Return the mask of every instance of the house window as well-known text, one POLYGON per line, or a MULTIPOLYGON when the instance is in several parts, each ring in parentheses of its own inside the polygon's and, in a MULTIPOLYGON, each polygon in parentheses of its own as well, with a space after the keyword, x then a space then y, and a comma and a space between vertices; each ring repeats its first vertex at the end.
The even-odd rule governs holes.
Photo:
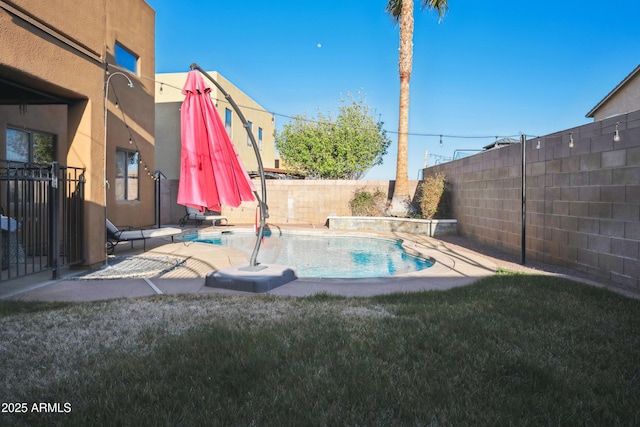
POLYGON ((231 131, 232 125, 231 127, 232 121, 232 111, 227 108, 225 108, 225 128, 229 137, 231 138, 231 131))
POLYGON ((54 161, 55 157, 55 136, 53 135, 29 130, 7 128, 6 133, 6 160, 15 161, 37 163, 50 163, 54 161))
POLYGON ((139 57, 123 46, 116 41, 115 48, 115 62, 120 66, 132 72, 137 74, 138 65, 138 61, 139 57))
POLYGON ((252 131, 252 122, 250 121, 248 121, 247 142, 247 146, 251 146, 252 145, 251 141, 250 134, 252 131))
POLYGON ((116 181, 115 190, 116 200, 139 200, 139 156, 137 152, 118 149, 116 151, 116 181))
POLYGON ((259 127, 258 130, 258 146, 259 150, 262 150, 263 146, 263 129, 259 127))

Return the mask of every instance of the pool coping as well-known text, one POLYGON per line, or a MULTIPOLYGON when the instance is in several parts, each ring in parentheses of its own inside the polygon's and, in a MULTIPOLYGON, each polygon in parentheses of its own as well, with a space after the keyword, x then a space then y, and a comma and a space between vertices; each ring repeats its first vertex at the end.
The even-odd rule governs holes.
MULTIPOLYGON (((435 265, 436 262, 432 252, 429 252, 427 248, 422 248, 409 233, 396 233, 380 231, 333 230, 315 229, 300 229, 293 228, 280 231, 280 235, 284 234, 295 235, 316 235, 331 236, 367 238, 393 241, 401 244, 404 251, 412 256, 423 258, 435 265)), ((211 235, 230 233, 253 234, 255 230, 247 228, 239 228, 232 230, 198 230, 198 235, 202 235, 205 238, 211 235)), ((402 273, 391 276, 383 276, 387 278, 394 277, 403 277, 410 276, 413 272, 408 273, 402 273)), ((346 277, 343 279, 352 280, 361 279, 358 277, 351 278, 346 277)), ((313 277, 297 277, 300 278, 306 278, 313 279, 313 277)), ((371 277, 365 277, 362 279, 371 279, 371 277)), ((428 269, 433 268, 431 265, 428 269)))
MULTIPOLYGON (((168 240, 157 239, 145 253, 139 249, 124 250, 117 255, 128 256, 162 254, 185 258, 183 265, 166 273, 153 277, 94 280, 80 280, 74 277, 66 277, 56 280, 42 280, 11 288, 0 288, 0 299, 51 301, 91 301, 116 298, 125 298, 173 294, 240 294, 255 295, 254 293, 215 288, 205 286, 205 276, 213 271, 240 264, 248 264, 248 257, 239 251, 207 244, 182 242, 172 243, 168 240)), ((486 258, 464 250, 451 248, 436 238, 399 232, 347 231, 335 231, 320 227, 269 224, 270 229, 276 227, 289 233, 310 234, 351 235, 375 237, 402 240, 405 248, 436 261, 432 267, 418 271, 399 275, 375 278, 331 279, 299 278, 268 291, 264 294, 286 296, 306 296, 322 293, 352 297, 430 290, 443 290, 470 284, 482 278, 495 274, 497 266, 486 258)), ((219 226, 202 228, 198 232, 252 230, 251 226, 219 226)))

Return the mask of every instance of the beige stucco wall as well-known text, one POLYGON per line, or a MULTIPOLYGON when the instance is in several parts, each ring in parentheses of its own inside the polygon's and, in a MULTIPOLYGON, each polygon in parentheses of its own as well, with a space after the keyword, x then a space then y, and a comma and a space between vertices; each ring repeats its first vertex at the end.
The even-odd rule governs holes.
POLYGON ((618 89, 615 94, 602 105, 594 114, 594 121, 599 121, 611 117, 624 114, 638 110, 640 107, 640 73, 636 73, 625 85, 618 89))
MULTIPOLYGON (((271 168, 275 167, 275 154, 274 133, 275 125, 273 115, 224 77, 218 73, 208 73, 217 80, 240 108, 247 121, 252 122, 252 130, 257 143, 258 141, 258 127, 263 129, 263 146, 260 154, 264 167, 271 168)), ((247 142, 247 134, 241 121, 229 103, 217 88, 213 88, 218 110, 224 122, 225 109, 227 108, 233 112, 231 138, 246 169, 256 171, 258 170, 257 160, 253 149, 247 142)))
MULTIPOLYGON (((61 158, 66 151, 66 144, 62 144, 58 141, 67 141, 67 105, 32 105, 26 107, 26 111, 21 109, 19 105, 0 105, 0 129, 5 130, 8 128, 18 129, 28 129, 40 132, 56 135, 56 140, 57 158, 61 158)), ((0 132, 0 152, 3 153, 2 158, 4 158, 6 143, 6 131, 0 132)))
MULTIPOLYGON (((66 0, 4 0, 4 2, 15 6, 40 20, 51 27, 59 30, 71 39, 77 41, 99 55, 104 51, 104 31, 106 23, 104 13, 106 0, 95 0, 81 4, 66 0)), ((55 54, 57 49, 52 49, 45 44, 39 43, 33 43, 33 39, 29 36, 29 40, 24 41, 32 47, 37 48, 39 52, 45 54, 48 50, 50 55, 55 54)), ((38 58, 34 57, 31 64, 38 67, 38 58)), ((7 33, 15 35, 12 30, 7 33)), ((54 73, 57 71, 53 69, 49 71, 54 73)), ((66 70, 57 70, 62 73, 66 70)), ((3 39, 5 34, 3 31, 3 39)))
MULTIPOLYGON (((184 99, 181 90, 186 80, 187 72, 182 73, 163 73, 156 76, 155 98, 156 130, 156 161, 157 167, 169 179, 179 179, 180 169, 180 107, 184 99)), ((223 87, 240 108, 246 120, 252 122, 253 134, 258 143, 258 127, 263 129, 263 147, 260 153, 264 167, 274 167, 275 161, 274 131, 275 127, 273 116, 255 101, 225 78, 216 72, 206 72, 223 87)), ((203 76, 206 82, 212 89, 211 95, 223 124, 225 119, 225 109, 227 108, 233 112, 231 138, 244 165, 247 170, 258 170, 256 157, 252 147, 247 145, 247 134, 240 119, 229 103, 213 83, 203 76)))
POLYGON ((180 159, 181 151, 180 120, 175 119, 177 114, 179 118, 181 102, 164 102, 155 104, 156 126, 156 147, 155 156, 156 168, 162 172, 164 176, 170 179, 178 179, 180 174, 180 159))
MULTIPOLYGON (((86 168, 85 209, 85 257, 88 264, 95 264, 104 260, 104 97, 105 63, 114 64, 114 45, 117 40, 140 56, 139 75, 131 75, 135 88, 125 91, 126 81, 114 78, 112 82, 123 108, 119 110, 110 102, 108 116, 107 178, 112 182, 116 170, 113 162, 116 146, 128 145, 129 136, 120 113, 125 110, 127 124, 134 134, 142 155, 153 168, 153 136, 154 130, 153 83, 144 78, 154 76, 154 26, 155 12, 142 0, 117 0, 84 2, 21 0, 10 1, 0 0, 0 78, 65 99, 68 114, 64 120, 45 118, 33 129, 46 130, 55 129, 58 139, 58 161, 62 164, 86 168), (60 123, 66 123, 66 131, 58 129, 60 123), (18 9, 24 16, 13 13, 12 8, 18 9), (37 27, 38 23, 47 31, 37 27)), ((116 204, 112 189, 107 194, 109 216, 116 222, 126 221, 133 226, 154 223, 153 180, 142 180, 141 200, 137 203, 116 204)), ((22 119, 31 126, 40 110, 27 104, 26 113, 22 119)), ((6 113, 11 111, 10 106, 0 111, 5 118, 2 122, 13 121, 6 113)))
POLYGON ((114 63, 114 44, 118 42, 139 57, 137 75, 127 73, 134 83, 134 88, 128 88, 126 79, 115 76, 111 79, 110 89, 115 89, 120 103, 120 108, 115 108, 113 92, 109 97, 107 168, 107 179, 111 184, 107 192, 107 215, 112 222, 122 225, 143 226, 153 225, 155 221, 155 205, 154 180, 147 174, 155 171, 155 146, 154 136, 155 128, 154 85, 153 78, 155 74, 155 46, 154 39, 155 13, 144 1, 132 2, 125 0, 108 0, 107 5, 107 62, 114 63), (140 164, 139 199, 132 201, 116 201, 115 192, 115 157, 117 148, 139 152, 142 163, 140 164), (129 144, 130 130, 133 136, 134 144, 129 144))

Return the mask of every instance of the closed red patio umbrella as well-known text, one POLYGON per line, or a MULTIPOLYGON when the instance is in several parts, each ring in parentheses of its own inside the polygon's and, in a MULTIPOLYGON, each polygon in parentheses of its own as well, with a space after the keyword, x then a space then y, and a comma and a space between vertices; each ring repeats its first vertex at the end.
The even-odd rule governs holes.
POLYGON ((219 287, 254 292, 265 292, 297 278, 295 271, 289 267, 263 264, 258 264, 257 257, 266 225, 265 219, 269 217, 264 169, 258 145, 241 110, 232 98, 216 80, 193 62, 183 92, 186 96, 182 109, 183 129, 182 164, 178 202, 196 207, 208 207, 221 204, 236 206, 246 200, 257 200, 259 208, 259 227, 257 232, 256 241, 248 266, 234 266, 207 274, 205 286, 219 287), (209 91, 198 71, 212 82, 229 103, 242 122, 255 154, 261 181, 261 198, 257 193, 244 168, 214 108, 209 95, 209 91), (194 100, 203 99, 202 106, 194 100), (211 159, 211 166, 206 162, 202 159, 211 159), (189 117, 193 122, 186 122, 189 117))
POLYGON ((214 106, 210 96, 211 89, 198 71, 192 70, 188 74, 182 93, 186 96, 181 108, 181 165, 177 203, 203 211, 207 209, 219 211, 222 205, 237 207, 244 201, 256 200, 254 186, 236 151, 214 106))

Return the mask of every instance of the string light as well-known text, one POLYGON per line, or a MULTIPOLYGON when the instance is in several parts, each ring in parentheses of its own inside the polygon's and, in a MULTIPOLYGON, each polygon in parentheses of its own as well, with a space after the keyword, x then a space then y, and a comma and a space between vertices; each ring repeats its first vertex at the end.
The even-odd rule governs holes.
MULTIPOLYGON (((485 135, 462 135, 450 134, 428 133, 423 133, 407 132, 406 134, 410 136, 423 137, 439 137, 439 143, 440 147, 443 147, 443 138, 446 137, 454 139, 482 139, 495 138, 495 142, 501 137, 494 135, 489 136, 485 135)), ((179 91, 183 89, 149 77, 141 77, 152 81, 160 85, 160 93, 162 93, 163 86, 166 86, 179 91)), ((275 117, 276 116, 283 117, 289 119, 300 119, 300 117, 273 112, 267 112, 275 117)), ((619 123, 616 123, 616 127, 613 139, 616 142, 620 141, 619 127, 619 123)), ((242 109, 264 112, 266 110, 249 106, 240 105, 242 109)), ((569 134, 569 148, 574 148, 575 145, 572 133, 569 134)), ((393 134, 398 134, 401 132, 390 130, 381 129, 386 133, 393 134)), ((215 98, 212 97, 216 104, 219 102, 228 102, 227 100, 215 98)), ((536 149, 541 149, 541 141, 539 136, 536 145, 536 149)), ((505 138, 517 137, 521 134, 515 134, 513 135, 507 135, 503 137, 505 138)), ((303 120, 312 123, 317 123, 317 121, 306 119, 303 120)), ((271 121, 274 121, 273 116, 271 121)))
MULTIPOLYGON (((446 137, 454 139, 484 139, 495 138, 496 143, 501 136, 495 135, 461 135, 451 134, 429 133, 423 133, 407 132, 406 135, 418 137, 439 137, 439 146, 443 148, 443 138, 446 137)), ((266 112, 272 115, 272 123, 275 117, 277 116, 293 120, 298 120, 302 117, 266 111, 262 109, 250 106, 240 105, 238 106, 246 110, 253 110, 261 112, 266 112)), ((141 78, 150 80, 160 85, 159 93, 162 94, 164 86, 180 91, 183 89, 152 78, 142 76, 141 78)), ((620 137, 618 127, 620 123, 616 123, 616 127, 613 138, 615 142, 620 141, 620 137)), ((569 135, 569 149, 575 147, 572 131, 569 135)), ((211 97, 217 107, 219 102, 224 102, 229 103, 228 100, 211 97)), ((541 138, 537 135, 536 149, 541 149, 541 138)), ((383 132, 391 134, 401 134, 397 131, 381 129, 383 132)), ((522 134, 515 134, 502 136, 502 138, 513 138, 518 137, 522 134)), ((302 120, 311 123, 318 123, 318 121, 303 118, 302 120)), ((144 163, 140 155, 140 164, 144 163)), ((160 180, 153 175, 154 180, 160 180)), ((436 155, 429 154, 430 158, 436 155)))
MULTIPOLYGON (((500 136, 492 135, 489 136, 485 135, 462 135, 450 134, 428 133, 421 133, 409 132, 405 134, 410 136, 427 137, 438 137, 443 138, 445 137, 455 139, 482 139, 495 138, 497 141, 500 136)), ((276 116, 294 120, 300 118, 299 116, 295 116, 269 111, 251 106, 241 105, 237 105, 241 108, 247 110, 252 110, 262 112, 266 112, 272 115, 272 122, 274 122, 274 117, 276 116)), ((140 77, 149 80, 161 85, 161 87, 166 86, 170 88, 181 92, 182 88, 148 77, 140 77)), ((226 99, 211 97, 217 107, 219 102, 229 103, 226 99)), ((390 130, 381 129, 386 133, 393 134, 398 134, 401 132, 390 130)), ((520 134, 515 134, 511 135, 505 135, 504 138, 515 137, 519 137, 520 134)), ((317 121, 304 118, 303 120, 310 123, 319 123, 317 121)))
MULTIPOLYGON (((144 170, 147 171, 147 175, 155 181, 160 180, 156 176, 152 176, 148 165, 141 155, 139 147, 136 141, 133 133, 126 120, 126 116, 125 112, 123 108, 117 107, 120 109, 124 125, 129 134, 129 144, 134 145, 136 150, 136 154, 138 157, 139 164, 144 166, 144 170)), ((115 105, 119 107, 119 100, 116 89, 112 88, 114 94, 116 99, 115 105)))

